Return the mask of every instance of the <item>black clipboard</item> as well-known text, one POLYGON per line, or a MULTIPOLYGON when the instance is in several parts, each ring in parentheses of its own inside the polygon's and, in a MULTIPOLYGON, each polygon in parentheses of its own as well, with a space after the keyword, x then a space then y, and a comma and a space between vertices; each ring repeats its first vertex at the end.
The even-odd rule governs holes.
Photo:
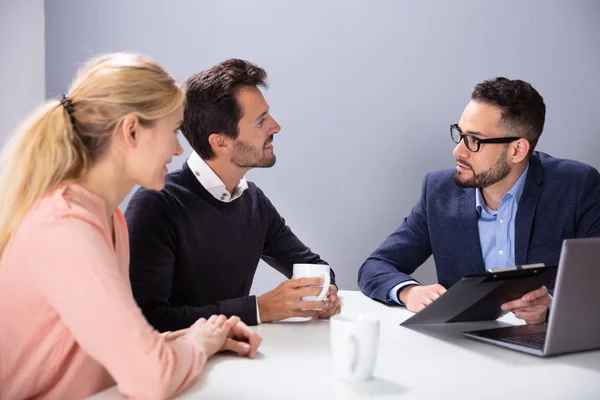
POLYGON ((541 264, 536 264, 504 268, 487 272, 484 274, 465 276, 436 300, 423 309, 400 324, 404 326, 434 324, 454 322, 492 321, 506 314, 500 307, 503 303, 517 299, 529 292, 554 282, 558 270, 558 266, 545 266, 541 264))

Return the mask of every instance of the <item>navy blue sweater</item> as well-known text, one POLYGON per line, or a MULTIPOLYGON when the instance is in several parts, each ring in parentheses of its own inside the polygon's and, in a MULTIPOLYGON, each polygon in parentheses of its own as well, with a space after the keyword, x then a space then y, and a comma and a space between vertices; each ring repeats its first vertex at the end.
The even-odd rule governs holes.
MULTIPOLYGON (((186 328, 200 318, 214 314, 237 315, 247 324, 257 324, 256 297, 249 294, 258 263, 261 258, 288 278, 292 277, 293 263, 326 263, 301 242, 290 229, 269 200, 255 184, 249 182, 247 190, 234 202, 224 203, 214 198, 199 182, 185 162, 181 169, 167 175, 165 188, 159 192, 141 188, 132 197, 125 213, 130 236, 130 278, 134 296, 150 324, 160 331, 186 328)), ((332 285, 335 280, 332 270, 332 285)))

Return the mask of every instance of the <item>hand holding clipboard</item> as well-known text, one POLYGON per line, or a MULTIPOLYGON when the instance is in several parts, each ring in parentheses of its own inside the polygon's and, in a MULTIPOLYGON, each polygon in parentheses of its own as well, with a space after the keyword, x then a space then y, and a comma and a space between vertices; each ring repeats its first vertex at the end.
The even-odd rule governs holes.
POLYGON ((538 264, 511 267, 500 270, 493 270, 484 274, 466 276, 450 288, 435 301, 402 323, 403 326, 452 322, 491 321, 499 318, 510 310, 502 310, 501 306, 506 303, 521 299, 523 295, 549 285, 555 280, 558 267, 538 264))

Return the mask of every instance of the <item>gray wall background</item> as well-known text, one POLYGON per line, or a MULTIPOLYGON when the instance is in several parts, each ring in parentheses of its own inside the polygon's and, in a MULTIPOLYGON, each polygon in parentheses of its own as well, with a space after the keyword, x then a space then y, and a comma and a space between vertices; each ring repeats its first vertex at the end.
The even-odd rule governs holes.
MULTIPOLYGON (((600 2, 594 0, 496 1, 438 1, 352 0, 285 2, 274 0, 237 1, 149 0, 54 0, 45 2, 46 26, 46 95, 55 97, 67 89, 77 65, 97 52, 136 51, 153 57, 180 80, 229 57, 245 58, 266 68, 271 86, 265 94, 283 130, 274 140, 278 162, 272 169, 250 171, 249 178, 259 184, 300 238, 334 266, 341 289, 356 289, 357 270, 365 258, 400 224, 417 200, 423 175, 432 170, 453 167, 452 146, 448 132, 449 124, 457 122, 475 84, 490 77, 505 76, 530 81, 545 98, 548 110, 546 128, 537 149, 565 158, 578 159, 600 168, 600 100, 600 2)), ((261 264, 252 292, 268 291, 284 278, 261 264)), ((426 283, 436 281, 431 259, 415 275, 426 283)), ((171 169, 179 168, 185 156, 172 163, 171 169)), ((191 149, 185 142, 186 157, 191 149)))
POLYGON ((0 0, 0 147, 4 144, 6 140, 15 130, 20 122, 42 103, 45 95, 44 74, 44 0, 0 0))

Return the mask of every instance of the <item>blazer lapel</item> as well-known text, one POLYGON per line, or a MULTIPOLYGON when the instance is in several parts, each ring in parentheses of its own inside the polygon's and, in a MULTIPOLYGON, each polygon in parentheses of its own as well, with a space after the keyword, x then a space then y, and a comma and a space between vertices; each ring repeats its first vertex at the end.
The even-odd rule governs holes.
POLYGON ((515 264, 527 264, 527 256, 529 248, 534 217, 542 190, 543 178, 543 172, 541 162, 533 153, 530 160, 528 174, 522 196, 519 202, 515 222, 515 264))
POLYGON ((457 224, 457 232, 453 233, 457 236, 458 249, 457 253, 463 276, 475 274, 480 274, 485 272, 485 264, 483 258, 477 220, 477 212, 475 206, 475 194, 474 189, 464 189, 464 194, 457 198, 456 206, 457 224))

